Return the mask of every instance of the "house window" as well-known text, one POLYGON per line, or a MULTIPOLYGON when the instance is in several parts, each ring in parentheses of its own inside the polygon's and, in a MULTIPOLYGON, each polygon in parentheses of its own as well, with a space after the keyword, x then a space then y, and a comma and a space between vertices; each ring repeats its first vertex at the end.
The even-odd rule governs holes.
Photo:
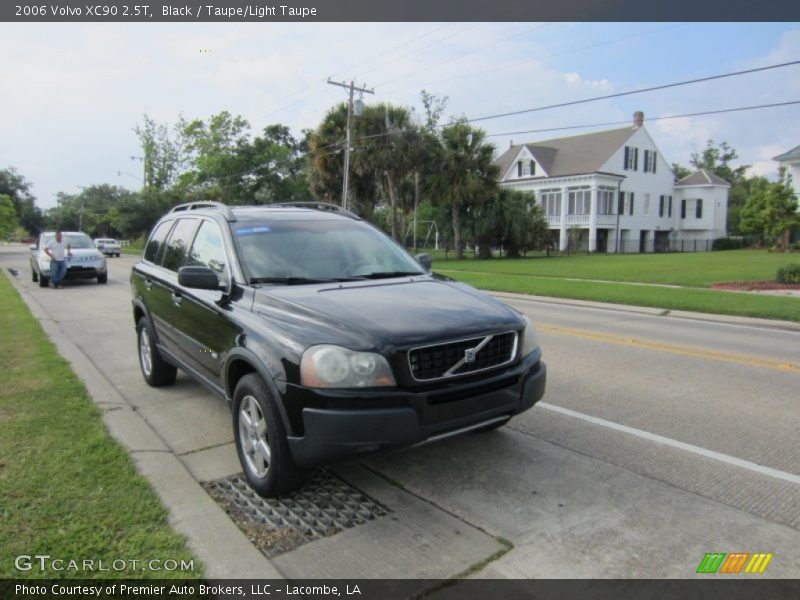
POLYGON ((681 201, 681 219, 685 219, 686 217, 686 206, 687 202, 685 199, 681 201))
POLYGON ((535 161, 531 160, 529 164, 529 173, 532 177, 536 175, 536 165, 535 161))
POLYGON ((645 196, 644 205, 644 213, 645 215, 649 215, 650 202, 650 194, 646 192, 645 196))
POLYGON ((591 206, 591 192, 589 188, 583 187, 585 188, 570 188, 569 193, 568 191, 569 210, 568 214, 589 214, 591 206))
POLYGON ((703 201, 702 199, 698 199, 696 200, 695 211, 695 217, 696 219, 700 219, 702 218, 703 208, 703 201))
POLYGON ((650 150, 644 150, 644 171, 647 172, 656 173, 656 162, 657 152, 650 150))
POLYGON ((614 188, 606 188, 600 187, 598 190, 598 205, 597 214, 602 215, 611 215, 615 214, 614 207, 614 202, 615 192, 614 188))
POLYGON ((627 146, 625 146, 624 155, 624 170, 638 170, 638 148, 627 146))
POLYGON ((518 161, 517 164, 517 175, 518 177, 522 177, 523 175, 523 168, 522 161, 518 161))
POLYGON ((561 213, 561 194, 560 190, 543 190, 540 196, 543 210, 547 216, 559 216, 561 213))

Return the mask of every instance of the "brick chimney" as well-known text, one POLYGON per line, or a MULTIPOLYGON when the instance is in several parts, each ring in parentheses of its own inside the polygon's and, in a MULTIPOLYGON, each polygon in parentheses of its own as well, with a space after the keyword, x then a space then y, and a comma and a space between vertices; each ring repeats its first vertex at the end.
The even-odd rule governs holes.
POLYGON ((636 111, 633 115, 633 127, 638 128, 642 127, 644 122, 644 113, 641 111, 636 111))

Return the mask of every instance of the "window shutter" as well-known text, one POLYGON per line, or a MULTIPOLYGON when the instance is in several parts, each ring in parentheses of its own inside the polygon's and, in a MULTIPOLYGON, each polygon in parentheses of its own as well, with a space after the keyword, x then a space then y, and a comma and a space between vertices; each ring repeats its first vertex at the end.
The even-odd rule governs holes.
POLYGON ((536 165, 535 161, 531 160, 530 163, 530 175, 532 176, 536 174, 536 165))
POLYGON ((624 157, 624 170, 628 170, 629 160, 630 151, 630 147, 629 146, 625 146, 624 157))
POLYGON ((681 219, 685 219, 686 217, 686 201, 685 199, 681 201, 681 219))
POLYGON ((696 206, 695 217, 698 219, 702 218, 703 204, 703 200, 698 198, 696 202, 696 206))
POLYGON ((634 214, 634 193, 630 191, 629 196, 629 214, 632 215, 634 214))
POLYGON ((521 177, 523 173, 522 163, 523 162, 519 161, 517 163, 517 173, 518 177, 521 177))
POLYGON ((624 200, 625 192, 621 191, 620 191, 618 197, 617 215, 618 214, 624 214, 624 200))
POLYGON ((656 173, 657 156, 657 152, 656 151, 652 151, 652 173, 656 173))
POLYGON ((668 201, 668 217, 671 217, 672 215, 672 200, 673 200, 672 196, 669 196, 668 201))
POLYGON ((638 148, 634 148, 634 159, 633 170, 637 171, 638 169, 638 148))
POLYGON ((665 199, 664 195, 661 195, 659 201, 659 217, 664 217, 665 199))
POLYGON ((650 167, 649 168, 650 162, 650 154, 649 152, 646 148, 644 151, 644 166, 643 170, 644 172, 648 172, 650 167))

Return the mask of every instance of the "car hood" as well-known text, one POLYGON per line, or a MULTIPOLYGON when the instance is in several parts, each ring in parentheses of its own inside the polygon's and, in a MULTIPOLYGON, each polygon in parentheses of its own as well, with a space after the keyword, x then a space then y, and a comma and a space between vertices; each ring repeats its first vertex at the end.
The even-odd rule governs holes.
POLYGON ((493 332, 521 329, 523 322, 520 314, 497 300, 465 284, 437 279, 432 276, 319 285, 275 286, 260 289, 256 294, 254 308, 258 313, 274 309, 279 310, 284 320, 290 315, 309 321, 307 338, 309 343, 334 343, 338 333, 344 343, 348 339, 364 349, 368 346, 378 349, 388 346, 404 347, 466 337, 493 332), (313 329, 321 335, 321 339, 314 339, 313 329), (322 326, 312 328, 312 322, 322 326))

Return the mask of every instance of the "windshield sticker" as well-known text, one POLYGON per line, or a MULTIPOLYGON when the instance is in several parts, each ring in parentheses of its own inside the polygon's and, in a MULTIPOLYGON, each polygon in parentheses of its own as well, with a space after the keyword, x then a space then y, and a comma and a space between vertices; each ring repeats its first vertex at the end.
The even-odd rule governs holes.
POLYGON ((254 234, 270 232, 271 228, 268 226, 258 226, 252 227, 242 228, 235 230, 236 236, 246 235, 250 235, 254 234))

